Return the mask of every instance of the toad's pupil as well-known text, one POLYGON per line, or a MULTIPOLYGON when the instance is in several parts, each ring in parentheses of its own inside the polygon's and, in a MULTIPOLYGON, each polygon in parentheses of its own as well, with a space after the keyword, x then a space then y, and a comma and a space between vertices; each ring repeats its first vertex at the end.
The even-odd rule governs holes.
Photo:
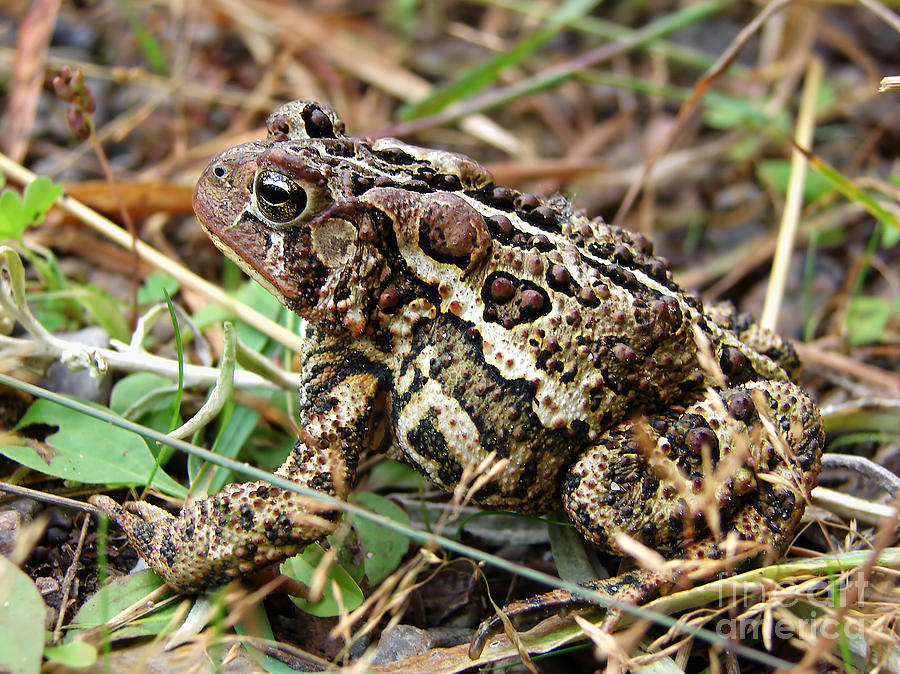
POLYGON ((283 174, 273 171, 263 171, 258 174, 254 190, 260 210, 265 217, 277 223, 286 223, 294 219, 303 212, 307 204, 307 197, 303 188, 298 184, 283 174))
POLYGON ((263 183, 260 187, 260 198, 272 206, 279 206, 288 201, 290 193, 283 185, 271 183, 263 183))

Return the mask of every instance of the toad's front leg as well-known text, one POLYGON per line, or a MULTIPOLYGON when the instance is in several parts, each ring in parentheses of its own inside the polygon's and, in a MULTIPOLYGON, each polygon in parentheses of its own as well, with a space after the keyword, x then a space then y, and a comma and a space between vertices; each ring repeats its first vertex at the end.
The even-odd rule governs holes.
MULTIPOLYGON (((298 553, 310 543, 334 531, 340 518, 341 510, 261 481, 230 485, 217 494, 185 506, 177 517, 145 502, 130 503, 124 508, 105 496, 95 496, 90 500, 124 530, 131 544, 153 570, 179 591, 191 593, 217 586, 298 553)), ((342 375, 320 359, 319 367, 307 367, 304 371, 313 373, 304 384, 307 399, 315 401, 301 406, 301 436, 289 457, 276 474, 322 493, 344 500, 354 484, 358 454, 367 434, 374 400, 379 387, 376 376, 366 373, 342 375)))

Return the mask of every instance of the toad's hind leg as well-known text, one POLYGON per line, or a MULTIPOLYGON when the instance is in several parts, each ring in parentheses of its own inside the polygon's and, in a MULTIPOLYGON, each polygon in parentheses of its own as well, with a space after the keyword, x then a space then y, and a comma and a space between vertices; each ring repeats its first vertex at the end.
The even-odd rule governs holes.
MULTIPOLYGON (((310 543, 334 531, 342 513, 338 508, 261 481, 227 485, 221 492, 188 505, 177 516, 144 502, 127 504, 125 509, 104 495, 90 499, 123 529, 133 547, 153 570, 179 591, 190 593, 212 588, 298 553, 310 543)), ((365 373, 348 373, 332 367, 328 354, 318 354, 317 363, 307 362, 303 372, 309 374, 301 394, 301 437, 277 475, 324 494, 344 500, 354 484, 358 452, 367 435, 373 403, 379 387, 375 376, 365 373)))
MULTIPOLYGON (((780 555, 789 544, 819 473, 823 435, 818 409, 800 388, 788 381, 762 381, 713 392, 684 411, 673 411, 639 421, 623 423, 602 435, 572 466, 563 485, 564 506, 582 536, 616 555, 626 555, 616 539, 623 534, 659 551, 666 558, 725 560, 727 539, 732 539, 743 560, 767 551, 780 555)), ((638 569, 610 579, 585 585, 624 603, 637 603, 676 581, 676 573, 638 569)), ((509 606, 503 611, 521 621, 589 605, 589 601, 559 590, 509 606)), ((482 624, 470 651, 475 655, 502 623, 495 617, 482 624)))
POLYGON ((788 544, 819 473, 823 435, 818 409, 800 388, 789 381, 764 381, 713 391, 683 412, 673 411, 609 430, 572 465, 564 485, 564 506, 582 536, 614 554, 625 554, 613 538, 622 532, 670 558, 683 556, 686 544, 704 537, 711 531, 720 538, 732 530, 742 539, 766 543, 779 553, 788 544), (758 514, 747 520, 747 504, 758 514))

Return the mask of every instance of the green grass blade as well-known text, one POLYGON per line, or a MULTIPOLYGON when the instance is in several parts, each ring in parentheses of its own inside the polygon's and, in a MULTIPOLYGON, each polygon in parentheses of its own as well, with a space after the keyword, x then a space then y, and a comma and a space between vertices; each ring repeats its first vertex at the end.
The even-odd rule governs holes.
POLYGON ((504 69, 518 64, 571 23, 585 17, 601 0, 569 0, 558 12, 554 12, 545 26, 521 40, 507 51, 494 54, 471 67, 447 87, 439 89, 419 102, 406 107, 402 113, 402 118, 407 120, 420 118, 438 112, 454 102, 468 97, 494 83, 504 69))
POLYGON ((841 173, 818 156, 799 146, 795 146, 806 156, 812 168, 829 182, 833 188, 850 200, 859 204, 873 216, 885 224, 900 230, 900 219, 897 214, 890 212, 869 194, 855 185, 841 173))

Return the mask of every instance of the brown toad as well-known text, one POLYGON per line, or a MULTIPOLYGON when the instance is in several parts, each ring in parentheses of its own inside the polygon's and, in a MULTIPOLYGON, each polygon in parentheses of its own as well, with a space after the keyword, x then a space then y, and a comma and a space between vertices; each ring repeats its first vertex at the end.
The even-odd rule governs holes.
MULTIPOLYGON (((359 455, 380 437, 390 438, 390 455, 407 462, 446 490, 454 489, 465 466, 492 453, 508 462, 476 496, 483 505, 531 513, 564 509, 582 536, 614 553, 624 554, 613 536, 622 532, 670 557, 721 559, 726 535, 782 553, 791 540, 819 471, 823 434, 817 406, 787 376, 797 361, 788 343, 725 311, 706 312, 699 301, 679 288, 645 237, 584 218, 562 196, 547 200, 495 185, 485 168, 463 155, 411 146, 396 140, 349 137, 333 111, 312 101, 295 101, 279 108, 268 118, 269 138, 228 149, 213 160, 196 185, 194 204, 200 221, 218 247, 307 322, 312 344, 303 356, 299 418, 302 436, 277 474, 343 500, 352 491, 359 455)), ((176 517, 145 503, 131 504, 129 513, 104 496, 94 500, 122 527, 143 559, 173 586, 188 593, 211 587, 290 556, 336 528, 340 513, 262 482, 232 484, 219 493, 188 505, 176 517)), ((632 601, 673 579, 642 570, 593 585, 632 601)))

